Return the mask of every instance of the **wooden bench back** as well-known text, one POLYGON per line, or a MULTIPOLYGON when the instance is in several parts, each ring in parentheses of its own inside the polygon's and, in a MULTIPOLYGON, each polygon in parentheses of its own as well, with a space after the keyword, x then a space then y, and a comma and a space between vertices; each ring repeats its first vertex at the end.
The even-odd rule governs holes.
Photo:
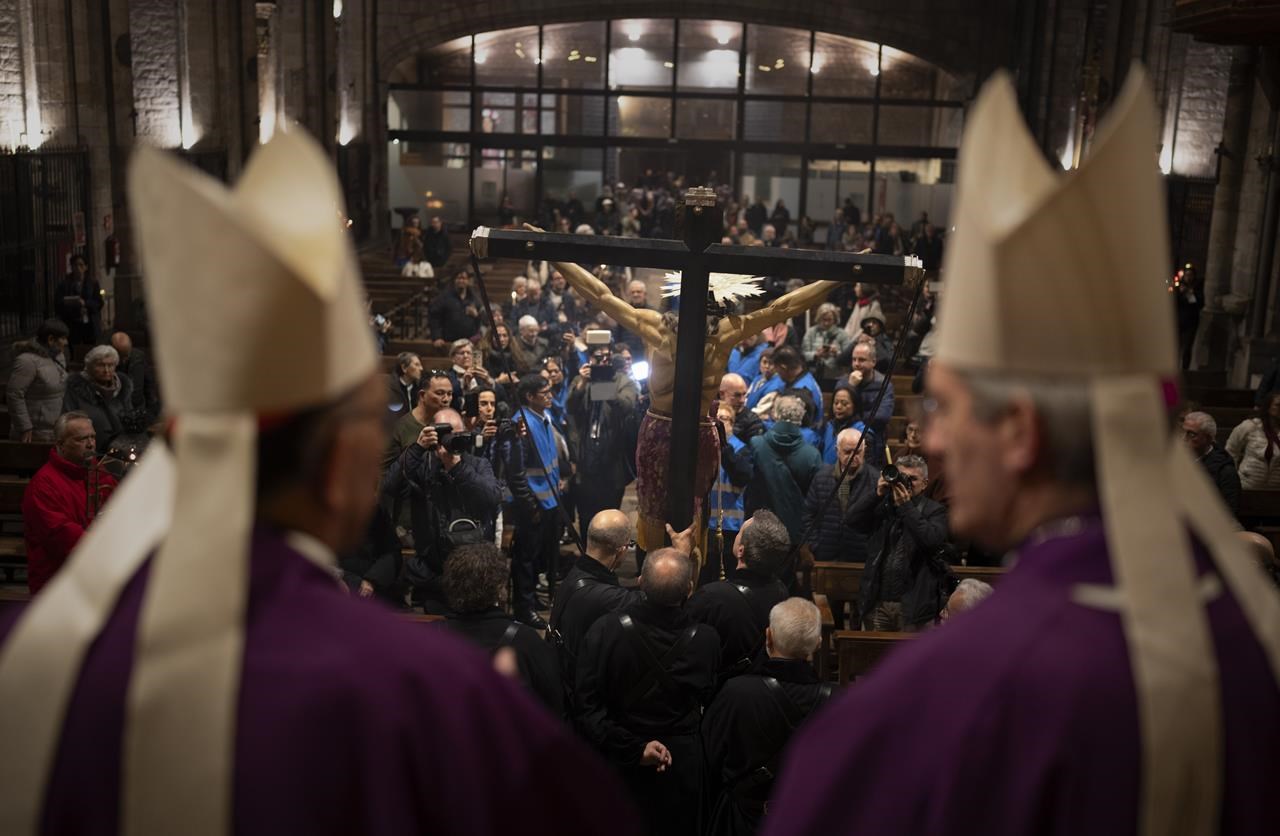
POLYGON ((27 443, 8 441, 0 441, 0 474, 23 476, 31 476, 48 461, 52 445, 48 443, 27 443))
POLYGON ((838 662, 838 679, 841 685, 847 684, 866 674, 874 668, 886 654, 898 645, 915 637, 917 633, 858 631, 836 631, 833 636, 838 662))

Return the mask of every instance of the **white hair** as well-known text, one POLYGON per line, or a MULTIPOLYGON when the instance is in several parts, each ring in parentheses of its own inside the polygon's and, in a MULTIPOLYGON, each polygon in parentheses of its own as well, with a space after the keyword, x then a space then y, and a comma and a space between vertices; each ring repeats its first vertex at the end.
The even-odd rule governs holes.
POLYGON ((950 615, 972 609, 992 594, 994 589, 990 584, 973 578, 966 578, 961 581, 948 599, 947 608, 950 615))
POLYGON ((116 349, 109 345, 99 345, 90 349, 85 356, 84 361, 85 368, 91 367, 105 360, 109 360, 116 363, 119 363, 119 355, 116 349))
POLYGON ((581 235, 594 235, 595 232, 592 226, 584 223, 579 225, 574 231, 574 234, 581 235))
POLYGON ((524 315, 518 319, 518 328, 522 329, 527 326, 531 326, 537 328, 539 324, 537 319, 531 315, 524 315))
POLYGON ((796 424, 803 424, 805 417, 806 409, 803 401, 798 397, 788 395, 776 398, 773 405, 773 413, 775 420, 788 422, 796 424))
POLYGON ((1190 422, 1199 429, 1199 431, 1206 434, 1212 439, 1216 439, 1217 433, 1217 427, 1215 419, 1209 414, 1204 412, 1196 411, 1187 414, 1184 420, 1190 422))
POLYGON ((855 345, 853 351, 855 352, 862 348, 868 356, 867 359, 873 361, 877 360, 877 351, 873 341, 858 341, 855 345))
POLYGON ((815 321, 819 320, 825 314, 829 314, 838 320, 839 316, 839 309, 833 304, 828 302, 822 304, 816 309, 814 317, 815 321))
POLYGON ((821 643, 821 613, 810 600, 792 596, 770 609, 769 622, 774 652, 787 659, 802 660, 811 656, 821 643))
POLYGON ((862 431, 853 427, 849 427, 839 432, 836 438, 837 446, 846 440, 855 445, 856 445, 863 435, 862 431))

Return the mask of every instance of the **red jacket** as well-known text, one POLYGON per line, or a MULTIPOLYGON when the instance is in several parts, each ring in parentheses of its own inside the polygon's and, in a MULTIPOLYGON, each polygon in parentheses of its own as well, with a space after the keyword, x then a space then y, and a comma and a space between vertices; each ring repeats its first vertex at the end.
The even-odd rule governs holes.
MULTIPOLYGON (((87 469, 60 456, 55 449, 51 449, 49 460, 32 478, 23 496, 22 509, 28 569, 28 586, 32 594, 37 593, 61 567, 89 524, 86 481, 87 469)), ((109 473, 99 471, 99 492, 103 499, 116 486, 116 481, 109 473)))

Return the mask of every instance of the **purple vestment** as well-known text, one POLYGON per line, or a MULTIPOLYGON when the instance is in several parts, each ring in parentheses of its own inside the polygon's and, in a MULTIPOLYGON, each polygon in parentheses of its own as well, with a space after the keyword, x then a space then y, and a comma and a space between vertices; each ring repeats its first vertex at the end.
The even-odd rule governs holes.
MULTIPOLYGON (((793 740, 766 821, 766 834, 1009 834, 1130 834, 1136 832, 1140 783, 1140 743, 1135 691, 1119 614, 1075 604, 1070 597, 1076 584, 1111 585, 1112 576, 1102 524, 1095 517, 1077 534, 1029 546, 989 600, 894 652, 883 665, 820 712, 793 740)), ((1275 834, 1274 790, 1280 770, 1280 695, 1261 648, 1232 597, 1225 590, 1207 606, 1222 683, 1224 753, 1222 834, 1275 834)), ((1202 574, 1209 563, 1201 552, 1196 557, 1202 574)))
MULTIPOLYGON (((514 683, 493 672, 486 656, 445 630, 401 620, 374 603, 345 595, 325 572, 288 547, 279 533, 258 529, 254 538, 234 782, 234 817, 236 834, 333 834, 636 833, 636 818, 607 768, 514 683)), ((103 633, 93 645, 72 696, 44 806, 43 834, 115 834, 118 829, 125 696, 147 567, 126 588, 103 633)), ((17 618, 0 612, 0 638, 5 637, 17 618)))

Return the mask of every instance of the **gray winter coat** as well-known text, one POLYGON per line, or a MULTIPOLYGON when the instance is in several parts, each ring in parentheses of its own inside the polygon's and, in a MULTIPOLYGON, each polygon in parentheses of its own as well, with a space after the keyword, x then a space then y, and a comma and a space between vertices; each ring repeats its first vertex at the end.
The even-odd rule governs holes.
POLYGON ((20 440, 24 433, 31 431, 33 442, 54 442, 53 429, 56 420, 62 412, 67 373, 62 356, 55 358, 34 340, 14 345, 15 358, 6 389, 6 398, 10 419, 10 440, 20 440))

